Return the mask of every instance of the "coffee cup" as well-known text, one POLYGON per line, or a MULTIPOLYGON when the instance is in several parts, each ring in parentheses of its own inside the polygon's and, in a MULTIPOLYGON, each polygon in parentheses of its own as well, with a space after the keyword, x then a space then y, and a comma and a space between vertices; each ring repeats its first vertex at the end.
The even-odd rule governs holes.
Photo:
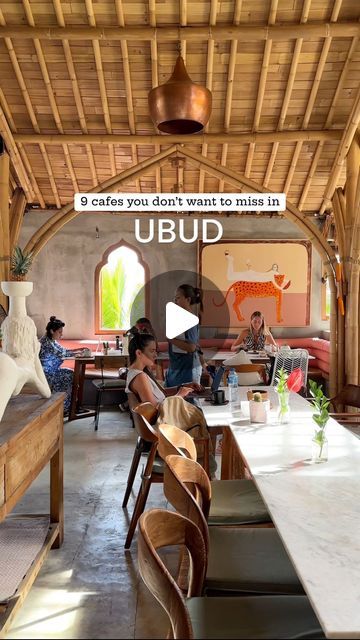
POLYGON ((212 392, 212 400, 214 404, 224 404, 225 400, 225 395, 224 390, 218 390, 212 392))

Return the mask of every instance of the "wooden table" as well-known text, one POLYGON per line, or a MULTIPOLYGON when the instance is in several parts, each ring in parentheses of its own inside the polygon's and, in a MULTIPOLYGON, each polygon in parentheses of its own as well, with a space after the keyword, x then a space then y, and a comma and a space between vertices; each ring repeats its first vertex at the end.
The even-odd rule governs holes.
POLYGON ((63 541, 64 530, 63 499, 63 393, 56 393, 49 399, 43 399, 39 396, 24 394, 10 400, 0 424, 0 522, 10 513, 45 466, 50 462, 50 487, 49 530, 42 548, 22 582, 16 595, 5 604, 0 604, 0 638, 10 625, 17 610, 23 601, 35 579, 50 548, 59 548, 63 541))
POLYGON ((113 356, 109 354, 105 356, 101 354, 94 354, 90 357, 75 357, 73 382, 71 400, 68 420, 69 422, 76 419, 86 418, 95 416, 95 410, 87 409, 82 409, 83 394, 86 366, 90 364, 96 364, 99 369, 99 377, 101 377, 101 361, 104 368, 104 361, 109 362, 113 358, 114 366, 116 361, 118 367, 128 365, 128 354, 120 355, 117 354, 113 356))
MULTIPOLYGON (((229 405, 222 407, 203 406, 206 420, 227 423, 234 444, 251 473, 272 517, 274 523, 327 637, 332 638, 360 638, 360 545, 359 541, 360 523, 360 440, 331 418, 326 428, 326 433, 329 443, 329 462, 315 465, 309 463, 314 427, 311 408, 305 399, 295 394, 290 394, 291 422, 285 425, 276 424, 275 409, 270 417, 271 424, 255 426, 250 424, 239 407, 229 408, 227 418, 224 411, 229 405), (217 410, 217 417, 212 409, 217 410)), ((276 408, 275 392, 270 388, 270 400, 276 408)), ((239 392, 245 395, 246 389, 239 392)))

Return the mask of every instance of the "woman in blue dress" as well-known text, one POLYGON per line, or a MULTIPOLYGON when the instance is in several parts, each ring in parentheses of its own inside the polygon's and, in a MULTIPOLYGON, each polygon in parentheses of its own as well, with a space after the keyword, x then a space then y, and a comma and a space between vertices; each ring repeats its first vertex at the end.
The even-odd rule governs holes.
POLYGON ((57 340, 61 339, 65 323, 53 316, 51 316, 46 328, 46 334, 40 338, 40 342, 41 346, 39 356, 46 378, 52 392, 65 392, 66 396, 64 403, 64 415, 68 415, 70 406, 73 378, 73 370, 66 368, 60 368, 65 358, 72 357, 77 353, 82 353, 82 349, 69 350, 61 346, 57 340))
MULTIPOLYGON (((166 387, 172 387, 191 382, 200 383, 201 373, 202 369, 199 352, 199 324, 195 326, 173 339, 169 341, 169 367, 166 376, 166 387)), ((200 305, 200 312, 203 311, 202 296, 202 290, 187 284, 183 284, 177 288, 174 300, 175 304, 194 314, 193 305, 200 305)))

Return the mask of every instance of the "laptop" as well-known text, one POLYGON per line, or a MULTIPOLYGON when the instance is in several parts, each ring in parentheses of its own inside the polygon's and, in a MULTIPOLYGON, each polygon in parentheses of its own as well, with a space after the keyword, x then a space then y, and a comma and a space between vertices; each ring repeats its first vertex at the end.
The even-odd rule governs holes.
POLYGON ((194 392, 187 395, 186 398, 200 398, 211 399, 212 393, 218 390, 220 386, 223 376, 225 370, 225 366, 219 366, 215 372, 212 383, 211 387, 206 387, 203 392, 198 393, 194 392))

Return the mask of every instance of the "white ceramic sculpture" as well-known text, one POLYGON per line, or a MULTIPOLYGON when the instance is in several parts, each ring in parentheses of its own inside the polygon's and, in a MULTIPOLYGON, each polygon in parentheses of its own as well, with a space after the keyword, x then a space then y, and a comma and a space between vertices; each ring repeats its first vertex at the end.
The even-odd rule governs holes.
POLYGON ((15 281, 13 282, 1 282, 2 292, 9 297, 9 314, 1 325, 2 335, 2 352, 0 352, 0 421, 10 398, 19 394, 25 384, 29 385, 35 392, 46 398, 51 397, 51 391, 47 382, 39 357, 40 344, 37 338, 36 328, 32 319, 26 313, 26 297, 32 293, 34 283, 25 281, 15 281))

